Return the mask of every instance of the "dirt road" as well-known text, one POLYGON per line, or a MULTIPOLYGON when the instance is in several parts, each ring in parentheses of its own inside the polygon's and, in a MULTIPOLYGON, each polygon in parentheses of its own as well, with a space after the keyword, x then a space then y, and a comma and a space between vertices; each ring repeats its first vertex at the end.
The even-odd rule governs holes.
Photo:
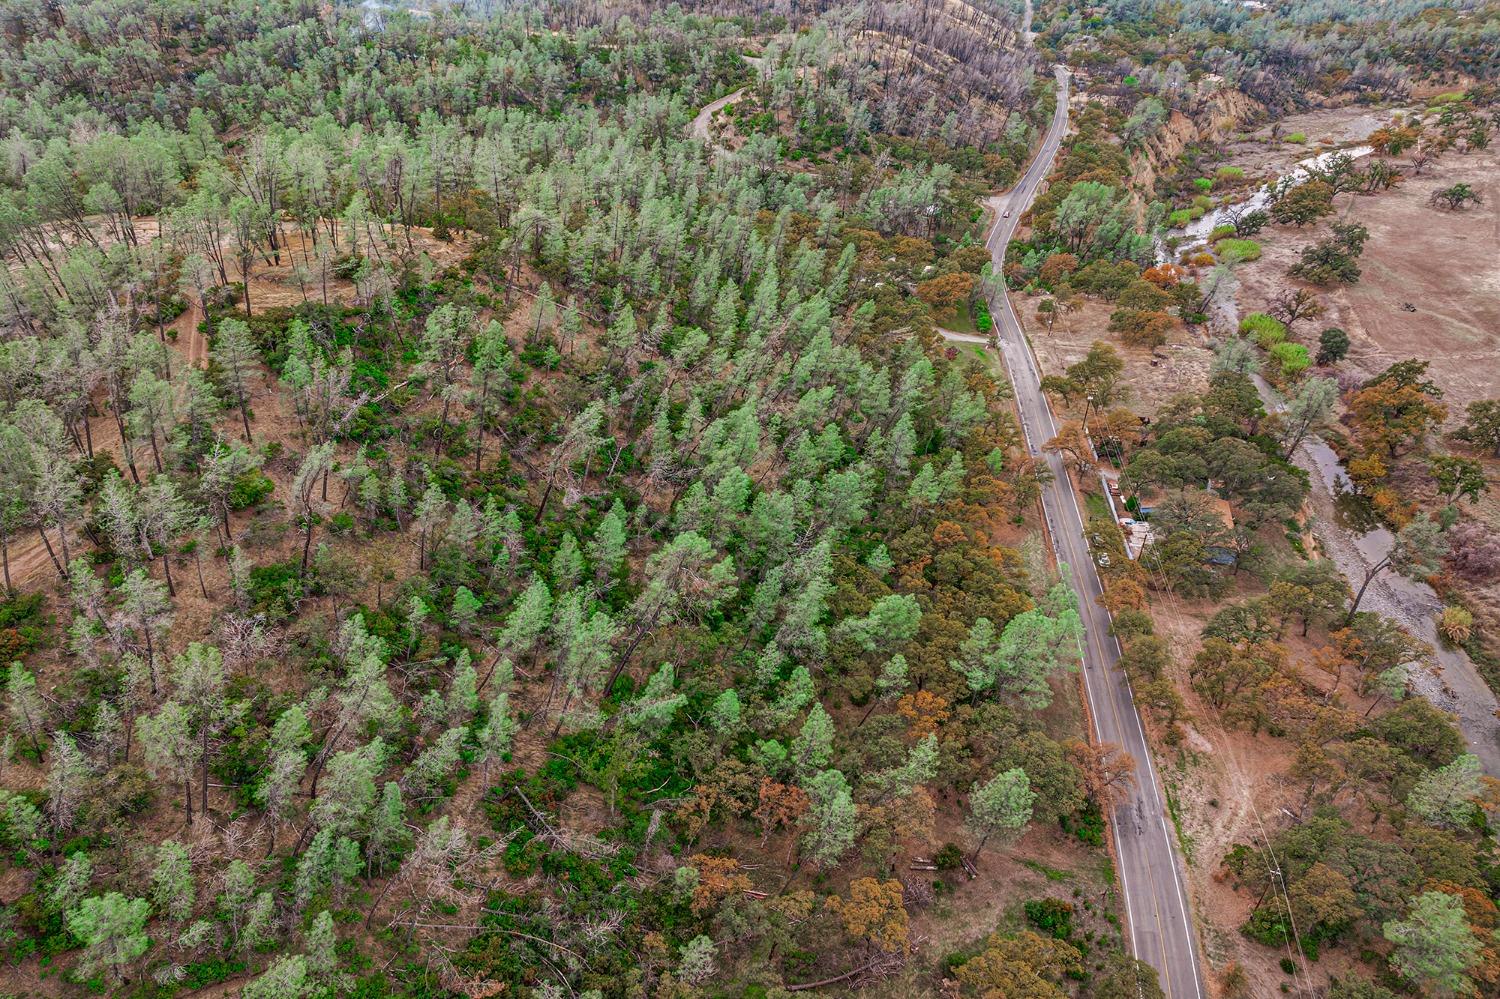
MULTIPOLYGON (((741 100, 750 88, 743 87, 701 108, 691 123, 689 130, 690 136, 702 143, 709 145, 712 141, 711 127, 714 116, 724 109, 741 100)), ((761 57, 742 56, 744 62, 759 73, 764 61, 761 57)), ((723 150, 714 145, 713 151, 715 155, 723 150)))

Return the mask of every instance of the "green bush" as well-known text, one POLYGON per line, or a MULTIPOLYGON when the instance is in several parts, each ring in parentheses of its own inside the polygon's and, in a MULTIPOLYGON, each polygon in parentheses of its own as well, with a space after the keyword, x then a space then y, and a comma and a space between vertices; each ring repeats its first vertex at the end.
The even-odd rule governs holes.
POLYGON ((1027 901, 1023 906, 1027 919, 1033 926, 1059 940, 1066 940, 1072 936, 1074 908, 1071 903, 1051 897, 1027 901))
POLYGON ((1170 213, 1168 217, 1168 224, 1172 227, 1180 227, 1185 225, 1191 221, 1193 217, 1190 210, 1186 209, 1179 209, 1170 213))
POLYGON ((255 506, 274 491, 274 481, 258 469, 253 469, 243 474, 235 481, 228 498, 230 508, 237 511, 255 506))
POLYGON ((1212 190, 1214 183, 1213 178, 1200 177, 1194 179, 1192 183, 1197 190, 1207 193, 1212 190))
POLYGON ((1216 179, 1225 180, 1235 180, 1244 178, 1245 172, 1243 168, 1235 166, 1220 166, 1215 172, 1216 179))
POLYGON ((293 561, 252 568, 250 574, 250 600, 253 610, 290 613, 301 598, 302 594, 298 563, 293 561))
POLYGON ((332 269, 335 276, 343 280, 352 280, 357 276, 364 261, 364 257, 359 254, 349 254, 337 258, 332 269))
POLYGON ((1289 925, 1284 914, 1276 914, 1274 906, 1264 906, 1254 911, 1249 919, 1241 928, 1241 933, 1248 938, 1267 947, 1279 948, 1287 945, 1291 937, 1289 925))
POLYGON ((44 612, 45 598, 42 592, 26 594, 19 594, 0 603, 0 664, 8 665, 23 658, 42 644, 46 637, 50 620, 44 612))
POLYGON ((1259 259, 1262 251, 1260 246, 1256 241, 1245 239, 1234 238, 1230 239, 1222 239, 1216 244, 1215 248, 1222 260, 1230 264, 1253 261, 1259 259))
POLYGON ((988 334, 993 328, 993 320, 986 302, 982 298, 977 301, 973 310, 974 327, 982 334, 988 334))
POLYGON ((962 852, 955 844, 947 843, 935 854, 934 863, 942 870, 951 870, 958 869, 962 862, 962 852))
POLYGON ((1082 808, 1071 815, 1062 816, 1059 821, 1065 832, 1073 833, 1080 841, 1092 846, 1102 847, 1104 842, 1104 832, 1105 826, 1102 812, 1095 801, 1089 799, 1082 808))
POLYGON ((1287 377, 1295 376, 1310 367, 1311 359, 1308 349, 1300 344, 1288 342, 1278 342, 1268 349, 1271 356, 1279 362, 1282 374, 1287 377))
POLYGON ((1262 349, 1269 350, 1286 339, 1287 333, 1285 325, 1269 315, 1257 312, 1246 316, 1240 321, 1239 330, 1241 334, 1250 336, 1262 349))
POLYGON ((1298 144, 1304 144, 1307 140, 1306 134, 1300 131, 1288 134, 1285 138, 1285 141, 1298 144))
POLYGON ((1216 226, 1211 232, 1209 238, 1210 242, 1214 242, 1225 238, 1234 234, 1237 230, 1235 225, 1231 223, 1227 223, 1216 226))

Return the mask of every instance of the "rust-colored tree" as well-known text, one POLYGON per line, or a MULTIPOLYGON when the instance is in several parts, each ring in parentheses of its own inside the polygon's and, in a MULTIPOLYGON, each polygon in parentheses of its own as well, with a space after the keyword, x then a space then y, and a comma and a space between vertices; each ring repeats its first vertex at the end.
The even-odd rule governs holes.
POLYGON ((904 903, 904 889, 900 881, 893 879, 882 881, 867 876, 850 882, 848 899, 837 896, 830 897, 825 905, 841 917, 845 930, 851 938, 887 953, 903 952, 907 949, 909 938, 909 922, 904 903))

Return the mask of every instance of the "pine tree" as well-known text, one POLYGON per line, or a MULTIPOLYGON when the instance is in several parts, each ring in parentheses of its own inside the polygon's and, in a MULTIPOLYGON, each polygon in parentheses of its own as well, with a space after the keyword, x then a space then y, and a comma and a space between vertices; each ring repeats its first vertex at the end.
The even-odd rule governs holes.
POLYGON ((403 790, 418 800, 431 796, 443 783, 460 762, 460 751, 468 730, 461 726, 455 726, 445 731, 415 758, 404 774, 401 782, 403 790))
POLYGON ((46 895, 47 904, 52 912, 62 913, 77 907, 87 893, 93 879, 94 869, 88 853, 82 850, 76 850, 65 859, 48 885, 46 895))
POLYGON ((1469 824, 1475 813, 1475 801, 1481 796, 1483 776, 1480 760, 1472 754, 1463 754, 1439 769, 1423 774, 1407 796, 1406 805, 1426 821, 1434 825, 1450 828, 1463 828, 1469 824))
POLYGON ((373 812, 366 844, 366 854, 373 870, 383 873, 387 864, 397 859, 410 845, 412 837, 405 823, 406 809, 400 786, 397 782, 391 781, 384 784, 381 799, 373 812))
POLYGON ((196 899, 196 886, 189 854, 186 847, 174 841, 168 841, 159 845, 156 852, 156 863, 151 875, 151 900, 157 912, 179 922, 185 921, 191 916, 196 899))
POLYGON ((59 831, 70 829, 79 807, 87 797, 89 782, 93 775, 93 769, 86 757, 79 751, 71 736, 61 730, 53 733, 51 748, 51 758, 47 776, 48 804, 54 827, 59 831))
POLYGON ((459 586, 455 591, 450 612, 450 622, 455 629, 465 635, 472 634, 478 613, 483 607, 483 603, 465 586, 459 586))
POLYGON ((192 825, 193 815, 191 779, 202 750, 191 730, 190 713, 176 700, 168 700, 153 714, 140 716, 136 721, 136 738, 142 748, 144 766, 160 780, 171 782, 180 782, 183 788, 186 823, 192 825))
POLYGON ((1481 956, 1481 946, 1469 924, 1462 899, 1440 891, 1426 891, 1417 897, 1404 920, 1391 920, 1383 924, 1383 936, 1395 946, 1391 956, 1392 967, 1433 995, 1465 995, 1472 991, 1471 971, 1476 968, 1481 956))
POLYGON ((489 701, 485 723, 476 735, 481 753, 480 761, 485 782, 488 782, 491 765, 509 753, 516 726, 510 710, 508 693, 502 690, 489 701))
POLYGON ((311 807, 312 824, 319 829, 348 834, 357 833, 374 804, 377 792, 375 780, 384 765, 386 750, 383 741, 378 738, 358 748, 334 754, 329 761, 322 789, 311 807))
POLYGON ((136 960, 146 952, 150 942, 146 925, 150 910, 148 902, 143 899, 128 899, 119 893, 111 892, 105 895, 86 898, 77 908, 67 911, 66 920, 69 932, 85 946, 79 962, 79 972, 86 976, 103 973, 111 984, 118 984, 122 976, 122 969, 136 960))
POLYGON ((303 459, 292 485, 293 512, 304 528, 304 540, 299 572, 299 581, 305 577, 310 556, 313 533, 318 519, 317 502, 314 496, 323 477, 330 468, 335 447, 332 441, 313 446, 303 459))
POLYGON ((225 701, 227 678, 221 652, 215 646, 194 642, 172 661, 172 677, 176 698, 188 712, 192 726, 198 734, 201 796, 201 808, 206 814, 208 807, 208 779, 211 760, 211 743, 225 724, 235 716, 225 701))
POLYGON ((338 992, 345 988, 345 977, 339 971, 339 962, 336 951, 338 940, 331 914, 325 909, 314 920, 305 937, 307 964, 309 976, 320 985, 338 992))
POLYGON ((439 432, 434 441, 435 453, 446 439, 451 404, 458 395, 457 371, 468 345, 473 315, 469 310, 458 308, 450 304, 442 304, 429 315, 424 327, 419 347, 421 369, 431 380, 434 396, 442 400, 442 407, 439 432))
POLYGON ((229 928, 230 942, 239 944, 249 914, 248 909, 254 896, 255 880, 253 871, 244 861, 237 858, 229 862, 221 875, 221 891, 216 902, 217 913, 229 928))
POLYGON ((170 618, 170 602, 166 588, 163 584, 149 577, 143 569, 135 569, 125 577, 121 586, 122 593, 121 608, 124 615, 138 626, 145 643, 146 661, 151 681, 151 690, 154 696, 157 692, 156 646, 160 631, 170 618))
POLYGON ((45 709, 33 675, 18 662, 12 662, 7 671, 6 694, 6 710, 12 725, 24 733, 30 742, 35 755, 39 760, 42 754, 40 738, 45 722, 45 709))
POLYGON ((795 771, 800 776, 806 778, 826 768, 831 759, 835 732, 833 721, 821 704, 815 701, 791 747, 791 757, 795 771))
POLYGON ((588 547, 588 554, 595 567, 595 578, 601 587, 608 589, 624 560, 627 541, 625 509, 617 498, 600 522, 588 547))
POLYGON ((1031 788, 1027 774, 1021 768, 1012 768, 996 774, 987 782, 973 785, 970 796, 970 820, 982 836, 973 856, 977 858, 989 838, 996 833, 1012 833, 1023 829, 1030 820, 1033 804, 1037 796, 1031 788))
POLYGON ((832 769, 819 772, 806 785, 809 807, 800 820, 805 830, 802 845, 807 857, 820 867, 826 868, 834 866, 853 844, 857 833, 857 811, 846 779, 840 771, 832 769))
POLYGON ((240 994, 241 999, 307 999, 315 994, 315 987, 310 978, 307 958, 302 955, 282 956, 276 958, 263 974, 246 984, 240 994))
POLYGON ((250 393, 250 380, 258 368, 259 354, 248 326, 240 319, 224 319, 218 326, 212 349, 212 356, 226 390, 241 413, 245 443, 249 445, 251 438, 248 405, 250 393))

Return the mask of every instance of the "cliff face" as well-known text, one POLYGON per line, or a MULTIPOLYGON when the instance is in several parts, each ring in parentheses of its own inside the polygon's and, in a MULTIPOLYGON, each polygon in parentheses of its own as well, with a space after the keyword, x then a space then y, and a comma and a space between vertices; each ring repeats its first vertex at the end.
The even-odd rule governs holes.
POLYGON ((1218 142, 1238 131, 1246 122, 1265 112, 1265 106, 1237 90, 1224 89, 1203 100, 1190 116, 1174 109, 1163 128, 1132 156, 1132 186, 1139 199, 1148 200, 1153 189, 1158 171, 1174 162, 1189 145, 1218 142))

